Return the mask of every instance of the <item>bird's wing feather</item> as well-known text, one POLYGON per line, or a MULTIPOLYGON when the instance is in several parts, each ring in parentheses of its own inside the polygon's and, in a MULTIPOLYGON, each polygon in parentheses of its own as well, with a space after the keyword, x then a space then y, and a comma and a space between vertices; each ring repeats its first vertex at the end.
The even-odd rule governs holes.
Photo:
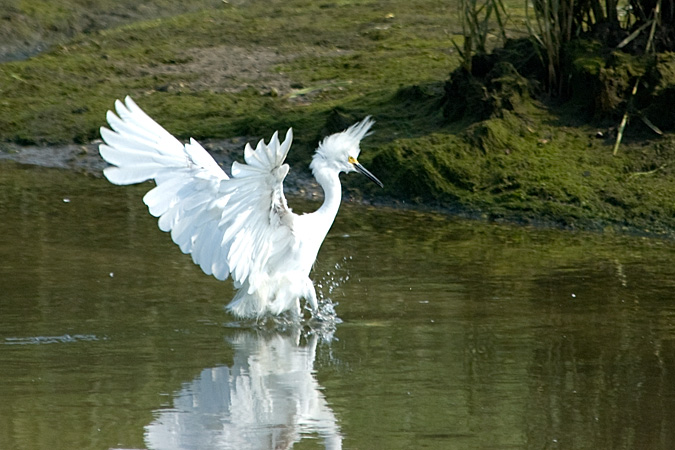
POLYGON ((287 205, 282 184, 289 168, 284 162, 292 141, 292 131, 289 130, 284 141, 280 143, 276 132, 268 144, 261 140, 254 150, 247 143, 244 153, 245 163, 233 162, 230 179, 200 144, 194 140, 184 145, 153 120, 127 96, 124 103, 117 101, 115 105, 117 114, 110 111, 106 117, 112 129, 102 128, 101 133, 105 143, 100 146, 100 155, 112 165, 104 170, 105 176, 114 184, 132 184, 154 179, 157 185, 142 198, 152 215, 159 218, 159 229, 171 233, 172 240, 200 266, 204 272, 224 281, 231 274, 238 288, 247 282, 251 292, 256 285, 255 278, 265 273, 267 262, 290 250, 295 244, 292 226, 294 216, 287 205))

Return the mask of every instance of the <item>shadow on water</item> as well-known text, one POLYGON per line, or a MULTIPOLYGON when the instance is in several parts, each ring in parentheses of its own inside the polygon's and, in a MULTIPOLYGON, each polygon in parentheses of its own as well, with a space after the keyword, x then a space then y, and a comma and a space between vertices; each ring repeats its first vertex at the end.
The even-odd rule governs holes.
POLYGON ((104 181, 58 171, 4 165, 0 165, 0 412, 0 448, 19 450, 232 448, 243 440, 260 449, 287 448, 488 449, 675 449, 675 244, 671 241, 512 227, 451 220, 445 216, 344 205, 322 249, 312 275, 322 299, 328 299, 341 319, 324 334, 312 329, 235 326, 223 307, 233 296, 232 286, 207 277, 161 233, 139 199, 150 185, 118 189, 104 181))

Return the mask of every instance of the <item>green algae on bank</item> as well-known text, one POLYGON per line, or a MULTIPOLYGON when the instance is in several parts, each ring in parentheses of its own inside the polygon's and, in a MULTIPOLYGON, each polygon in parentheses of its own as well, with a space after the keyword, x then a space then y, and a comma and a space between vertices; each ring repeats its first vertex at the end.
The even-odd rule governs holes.
POLYGON ((393 142, 380 149, 371 164, 372 170, 388 181, 387 188, 390 195, 406 198, 473 216, 480 215, 488 219, 559 225, 567 228, 627 230, 644 233, 672 235, 675 228, 674 180, 666 168, 652 172, 638 162, 641 158, 651 161, 675 151, 675 142, 670 140, 641 147, 629 147, 617 157, 611 156, 611 142, 596 137, 597 131, 590 127, 543 126, 541 121, 554 119, 543 111, 537 126, 515 117, 496 118, 477 124, 457 133, 436 133, 420 138, 393 142), (482 144, 475 144, 477 134, 482 144))
MULTIPOLYGON (((593 93, 586 87, 576 88, 583 101, 575 97, 568 104, 542 103, 537 92, 543 68, 537 66, 536 51, 529 40, 511 41, 490 55, 478 55, 473 58, 471 74, 461 67, 453 71, 445 86, 445 95, 439 101, 449 125, 426 136, 392 143, 376 156, 372 166, 377 173, 389 173, 396 181, 391 193, 457 211, 494 219, 554 224, 570 228, 630 230, 634 232, 673 235, 675 228, 675 183, 672 176, 675 139, 671 133, 658 137, 645 127, 633 126, 619 153, 613 156, 612 147, 616 140, 616 129, 612 119, 628 104, 615 99, 628 94, 636 76, 659 81, 646 86, 638 99, 649 105, 661 104, 664 111, 671 92, 662 85, 675 85, 675 78, 664 82, 669 65, 643 65, 645 57, 610 54, 601 69, 584 74, 597 88, 593 93)), ((573 58, 578 67, 595 67, 598 57, 590 65, 588 53, 580 52, 573 58)), ((669 131, 674 127, 666 120, 659 120, 669 131)), ((667 63, 671 59, 665 54, 659 58, 667 63)), ((638 118, 642 111, 628 110, 638 118)))

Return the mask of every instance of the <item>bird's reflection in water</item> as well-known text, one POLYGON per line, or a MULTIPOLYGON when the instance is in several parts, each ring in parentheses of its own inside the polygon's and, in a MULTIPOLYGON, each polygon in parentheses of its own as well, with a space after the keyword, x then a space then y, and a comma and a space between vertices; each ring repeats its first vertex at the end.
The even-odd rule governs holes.
POLYGON ((299 328, 290 331, 240 330, 231 340, 235 352, 232 365, 204 369, 196 379, 185 385, 175 396, 173 408, 161 411, 153 422, 146 427, 146 444, 150 450, 171 449, 288 449, 304 438, 320 438, 326 449, 342 449, 342 439, 336 417, 328 405, 314 376, 314 364, 317 345, 321 338, 321 333, 303 334, 299 328))

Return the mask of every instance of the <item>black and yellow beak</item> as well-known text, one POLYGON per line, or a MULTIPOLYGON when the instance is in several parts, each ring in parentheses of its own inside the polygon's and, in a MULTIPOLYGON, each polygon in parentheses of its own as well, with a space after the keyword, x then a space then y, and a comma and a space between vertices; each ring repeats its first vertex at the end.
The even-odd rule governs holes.
POLYGON ((364 167, 360 164, 356 158, 350 156, 348 161, 352 164, 356 171, 364 175, 383 189, 383 183, 369 171, 364 167))

